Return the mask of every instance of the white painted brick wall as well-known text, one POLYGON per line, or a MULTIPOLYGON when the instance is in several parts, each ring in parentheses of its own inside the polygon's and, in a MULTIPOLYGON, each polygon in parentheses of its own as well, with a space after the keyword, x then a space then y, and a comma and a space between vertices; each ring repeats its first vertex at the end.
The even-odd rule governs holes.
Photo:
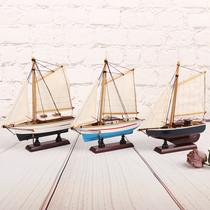
POLYGON ((0 0, 0 116, 0 120, 8 113, 14 101, 20 87, 31 68, 31 60, 33 56, 38 59, 57 64, 65 64, 71 85, 72 100, 75 107, 75 115, 83 103, 94 82, 103 66, 104 57, 116 64, 136 69, 136 83, 139 117, 144 119, 175 70, 177 61, 181 61, 181 65, 194 69, 207 71, 207 90, 206 105, 207 113, 206 118, 210 118, 210 20, 210 0, 113 0, 40 0, 0 0))

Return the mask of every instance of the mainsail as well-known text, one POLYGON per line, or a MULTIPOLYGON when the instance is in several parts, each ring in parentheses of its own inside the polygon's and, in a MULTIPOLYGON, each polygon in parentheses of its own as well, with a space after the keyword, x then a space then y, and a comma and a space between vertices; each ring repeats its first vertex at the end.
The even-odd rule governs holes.
POLYGON ((60 67, 50 72, 47 72, 43 74, 36 77, 36 113, 40 113, 55 112, 59 112, 63 110, 69 110, 73 109, 71 100, 70 91, 70 86, 66 73, 65 65, 60 67))
POLYGON ((20 91, 18 96, 17 96, 16 100, 11 109, 9 114, 7 116, 3 124, 4 125, 14 124, 19 123, 26 121, 28 121, 30 118, 31 117, 29 108, 28 91, 28 80, 26 79, 20 91))
POLYGON ((205 97, 205 71, 195 75, 187 80, 183 81, 178 84, 177 96, 175 108, 175 116, 174 114, 175 119, 179 118, 188 118, 193 119, 198 118, 202 118, 205 113, 204 101, 205 97))
POLYGON ((32 95, 33 101, 33 105, 35 105, 35 109, 33 111, 33 118, 30 113, 28 92, 29 78, 25 80, 25 81, 15 102, 9 114, 5 120, 4 125, 13 125, 29 121, 35 121, 39 118, 38 114, 43 115, 46 119, 47 115, 45 114, 50 112, 55 114, 50 118, 60 117, 61 111, 71 110, 74 108, 72 105, 70 93, 70 86, 66 72, 65 66, 58 67, 54 70, 49 71, 43 74, 41 72, 36 64, 37 69, 35 71, 35 59, 32 59, 33 63, 32 73, 34 70, 34 76, 36 71, 37 76, 31 77, 36 79, 34 81, 32 80, 32 88, 33 92, 32 95), (37 116, 34 120, 34 112, 37 116))
POLYGON ((135 87, 134 74, 134 69, 132 69, 114 77, 109 79, 106 83, 106 87, 105 88, 106 90, 104 102, 103 114, 107 114, 111 115, 112 114, 121 115, 126 113, 127 114, 137 114, 136 95, 135 87))
POLYGON ((106 79, 106 74, 109 73, 112 75, 110 71, 106 71, 106 66, 108 66, 107 60, 105 60, 105 63, 102 76, 98 78, 91 91, 89 95, 83 105, 83 106, 72 124, 72 127, 76 127, 93 123, 97 122, 101 124, 102 119, 102 115, 107 115, 111 116, 114 115, 118 115, 137 114, 136 95, 135 85, 134 78, 134 69, 119 74, 114 77, 112 76, 108 79, 106 79), (102 90, 101 93, 101 98, 97 94, 97 89, 101 83, 102 90), (97 106, 97 98, 99 98, 98 108, 97 106), (100 111, 98 110, 100 106, 100 111))
MULTIPOLYGON (((205 72, 202 72, 182 82, 178 83, 177 93, 175 105, 174 120, 185 119, 200 119, 204 116, 205 112, 204 102, 205 94, 205 72)), ((169 104, 170 96, 173 87, 168 84, 166 88, 144 122, 141 124, 140 129, 157 128, 161 127, 167 123, 167 118, 168 110, 170 109, 169 104)))

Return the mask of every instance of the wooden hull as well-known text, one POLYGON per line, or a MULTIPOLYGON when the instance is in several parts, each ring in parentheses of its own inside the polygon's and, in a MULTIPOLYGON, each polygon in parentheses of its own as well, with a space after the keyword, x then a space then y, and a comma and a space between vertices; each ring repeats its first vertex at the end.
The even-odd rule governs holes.
POLYGON ((70 118, 72 119, 68 119, 59 121, 43 123, 39 124, 29 125, 24 125, 12 127, 8 128, 10 129, 14 129, 14 131, 20 141, 25 140, 47 136, 52 135, 58 134, 62 133, 67 132, 70 127, 72 122, 73 122, 74 118, 70 118))
POLYGON ((127 135, 128 134, 132 134, 135 129, 140 126, 141 120, 133 120, 131 121, 107 125, 95 126, 86 126, 81 128, 77 128, 78 131, 82 133, 83 139, 86 142, 97 140, 99 140, 99 132, 100 134, 100 138, 111 138, 117 136, 127 135))
POLYGON ((202 124, 198 125, 195 125, 184 127, 171 128, 161 129, 150 129, 146 130, 147 135, 158 139, 164 139, 176 144, 179 144, 176 142, 180 142, 184 139, 191 139, 191 142, 194 142, 198 140, 201 132, 202 133, 205 130, 206 126, 206 124, 202 124))

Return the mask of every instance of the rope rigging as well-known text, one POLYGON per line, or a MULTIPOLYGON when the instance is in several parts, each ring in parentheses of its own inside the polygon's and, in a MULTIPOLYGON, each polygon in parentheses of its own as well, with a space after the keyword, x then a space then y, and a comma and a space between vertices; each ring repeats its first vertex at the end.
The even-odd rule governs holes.
MULTIPOLYGON (((50 96, 55 107, 55 108, 60 115, 60 113, 58 109, 56 104, 54 100, 51 92, 47 84, 46 83, 45 79, 44 78, 41 73, 41 71, 40 71, 38 66, 36 62, 35 61, 36 68, 37 66, 37 71, 41 77, 47 89, 50 96)), ((60 116, 60 118, 62 118, 61 115, 60 116)), ((38 82, 37 85, 38 87, 38 82)), ((41 93, 40 96, 41 98, 41 93)), ((44 113, 44 108, 43 111, 44 113)), ((41 102, 42 104, 42 101, 41 102)))
MULTIPOLYGON (((171 85, 171 94, 170 99, 168 105, 168 109, 166 119, 166 124, 168 120, 169 119, 169 115, 170 107, 172 103, 173 91, 174 93, 175 79, 174 82, 173 80, 175 76, 176 74, 176 70, 175 72, 171 79, 169 84, 171 85), (171 82, 173 81, 173 83, 171 82)), ((179 66, 182 68, 192 71, 199 73, 201 73, 203 72, 193 69, 183 66, 179 66)), ((204 105, 205 106, 206 95, 205 93, 206 89, 206 88, 205 86, 204 88, 204 105)), ((204 79, 205 80, 206 79, 206 75, 204 75, 204 79)), ((204 81, 204 86, 206 85, 206 82, 204 81)), ((204 119, 205 114, 204 112, 203 119, 204 119)), ((206 109, 204 108, 206 107, 203 108, 206 109)))
MULTIPOLYGON (((109 62, 109 65, 113 67, 114 68, 116 68, 111 65, 117 66, 123 68, 127 70, 130 70, 131 68, 124 67, 113 63, 109 62)), ((123 73, 116 69, 118 71, 122 74, 123 74, 123 73)))
POLYGON ((200 72, 200 71, 193 69, 183 66, 180 65, 181 68, 187 69, 193 71, 201 73, 200 72))
MULTIPOLYGON (((115 64, 109 65, 111 64, 107 62, 107 67, 108 69, 107 73, 109 73, 113 83, 114 87, 115 90, 121 105, 123 111, 126 118, 128 118, 128 115, 126 109, 124 105, 118 89, 115 81, 113 76, 113 72, 111 72, 110 67, 111 67, 118 71, 117 75, 118 74, 124 75, 123 73, 113 66, 115 64)), ((108 108, 111 115, 111 119, 112 117, 112 112, 110 98, 110 91, 108 85, 106 85, 105 92, 106 97, 108 101, 108 108)), ((101 74, 100 75, 99 80, 99 84, 101 83, 104 70, 103 70, 101 74)), ((98 114, 99 116, 100 109, 98 109, 98 114)), ((105 83, 107 84, 107 79, 106 77, 105 83)), ((105 107, 105 103, 104 102, 103 108, 105 107)), ((102 93, 102 89, 101 88, 101 92, 100 94, 102 93)), ((100 101, 100 103, 99 106, 101 103, 100 101)), ((127 69, 126 67, 125 69, 127 69)))
POLYGON ((123 109, 124 113, 128 119, 128 115, 125 107, 122 100, 117 87, 114 79, 112 74, 110 70, 110 68, 108 64, 108 63, 107 61, 107 66, 110 74, 113 81, 113 83, 115 87, 115 89, 119 98, 121 105, 123 109))
MULTIPOLYGON (((43 114, 44 116, 45 114, 44 109, 42 101, 41 96, 39 85, 37 85, 38 90, 40 98, 42 108, 43 114)), ((46 116, 45 119, 46 121, 46 116)))
MULTIPOLYGON (((60 67, 60 65, 55 65, 55 64, 44 61, 37 59, 36 60, 37 64, 38 62, 37 61, 48 64, 53 66, 60 67)), ((42 66, 44 66, 43 64, 42 66)), ((39 64, 40 64, 40 63, 39 62, 39 64)))

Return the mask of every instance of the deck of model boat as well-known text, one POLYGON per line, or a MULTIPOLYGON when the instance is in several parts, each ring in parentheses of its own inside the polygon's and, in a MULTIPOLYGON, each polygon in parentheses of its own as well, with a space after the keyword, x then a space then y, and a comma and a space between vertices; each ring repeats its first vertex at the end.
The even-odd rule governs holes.
POLYGON ((91 128, 104 127, 108 127, 113 125, 117 125, 120 124, 118 125, 126 123, 133 122, 135 123, 137 121, 141 121, 141 120, 137 118, 134 120, 125 121, 122 119, 118 119, 119 123, 112 123, 108 124, 98 125, 97 123, 81 126, 79 127, 86 128, 90 128, 93 129, 91 128))
MULTIPOLYGON (((185 151, 174 153, 161 155, 153 151, 154 147, 162 145, 162 141, 148 137, 141 132, 136 131, 131 135, 126 136, 134 145, 134 148, 119 150, 105 153, 95 154, 88 150, 90 147, 97 144, 97 141, 85 143, 82 139, 82 136, 72 130, 62 135, 72 143, 69 145, 31 153, 25 150, 25 146, 32 143, 28 141, 19 142, 16 137, 6 130, 1 128, 0 157, 0 184, 1 188, 0 195, 0 209, 91 209, 188 209, 208 209, 210 204, 210 187, 208 183, 210 175, 210 167, 206 166, 199 169, 194 168, 186 162, 186 157, 189 151, 185 151)), ((210 124, 207 122, 207 128, 197 143, 198 149, 208 154, 210 129, 210 124)), ((119 141, 118 137, 105 140, 105 143, 119 141)), ((39 140, 41 141, 52 140, 56 136, 50 136, 39 140)))

